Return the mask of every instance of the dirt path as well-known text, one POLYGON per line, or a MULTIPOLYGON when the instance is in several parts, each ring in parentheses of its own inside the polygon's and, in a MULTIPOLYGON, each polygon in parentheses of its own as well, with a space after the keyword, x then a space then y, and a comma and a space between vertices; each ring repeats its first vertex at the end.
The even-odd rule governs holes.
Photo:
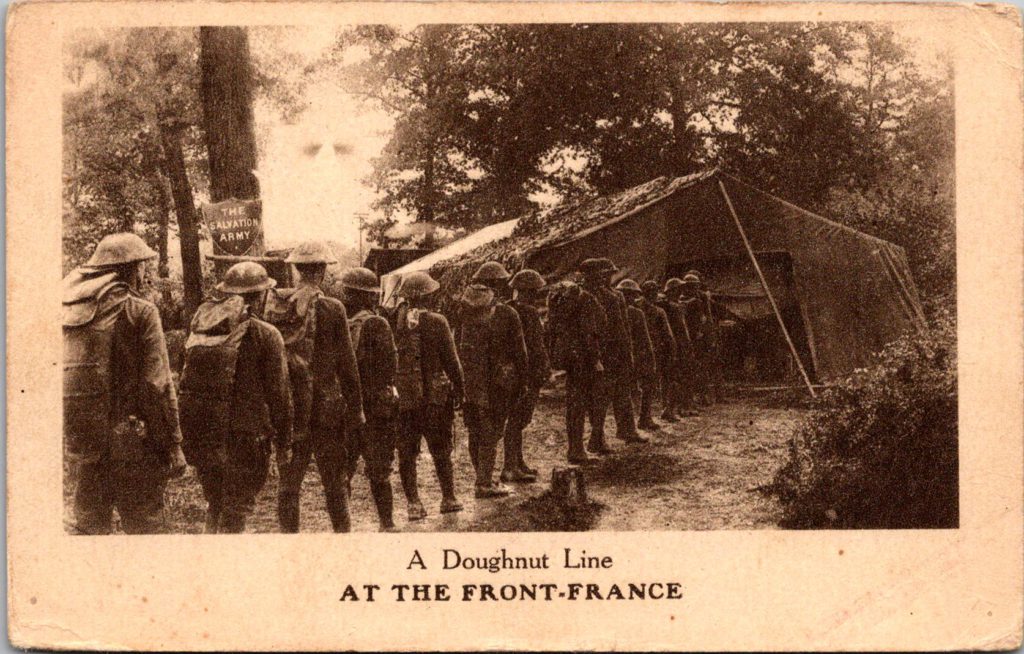
MULTIPOLYGON (((612 437, 610 441, 615 453, 585 468, 590 497, 605 506, 591 528, 602 530, 697 530, 774 528, 780 512, 774 500, 750 489, 768 482, 785 457, 787 437, 804 412, 799 409, 775 408, 748 401, 733 400, 705 410, 702 416, 663 426, 648 443, 627 445, 612 437)), ((539 528, 525 502, 548 489, 552 467, 565 465, 564 406, 560 391, 544 392, 535 420, 526 433, 526 459, 542 473, 539 483, 517 485, 515 494, 503 500, 473 500, 473 477, 462 420, 457 418, 456 485, 466 510, 458 514, 438 515, 440 494, 425 445, 419 461, 420 494, 430 514, 425 521, 410 523, 405 520, 405 502, 395 467, 393 478, 396 523, 402 531, 519 531, 539 528)), ((197 480, 191 470, 187 476, 171 483, 168 495, 168 516, 175 532, 201 533, 205 506, 197 480)), ((311 465, 302 493, 302 531, 329 531, 329 526, 315 465, 311 465)), ((352 513, 354 531, 375 531, 377 523, 366 479, 360 472, 353 481, 352 513)), ((273 470, 247 528, 253 532, 277 532, 276 512, 277 479, 273 470)), ((607 433, 615 433, 609 417, 607 433)))

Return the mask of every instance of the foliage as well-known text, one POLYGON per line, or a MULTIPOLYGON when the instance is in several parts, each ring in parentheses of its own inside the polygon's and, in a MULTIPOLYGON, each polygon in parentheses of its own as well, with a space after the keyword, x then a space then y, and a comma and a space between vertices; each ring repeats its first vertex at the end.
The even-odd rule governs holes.
POLYGON ((926 295, 949 294, 953 277, 952 133, 951 71, 923 72, 903 41, 890 27, 855 23, 777 23, 773 24, 657 24, 438 25, 404 29, 376 26, 346 32, 332 55, 351 47, 367 48, 369 56, 345 72, 364 96, 393 113, 396 126, 369 180, 381 196, 378 205, 391 219, 399 215, 471 228, 521 215, 541 204, 622 190, 662 175, 678 176, 719 165, 776 195, 905 246, 926 295))
POLYGON ((173 211, 165 170, 160 129, 170 122, 185 124, 183 144, 189 177, 201 190, 206 186, 205 157, 197 127, 199 106, 195 92, 197 53, 192 29, 145 28, 78 32, 69 40, 64 53, 64 155, 63 214, 64 264, 65 272, 85 259, 102 236, 115 231, 137 231, 160 252, 166 266, 168 218, 173 211))
POLYGON ((789 461, 777 472, 772 489, 784 507, 783 526, 797 528, 955 528, 958 524, 958 429, 955 321, 947 314, 941 314, 929 335, 907 335, 884 350, 873 367, 856 372, 850 379, 822 394, 815 410, 790 442, 789 461))

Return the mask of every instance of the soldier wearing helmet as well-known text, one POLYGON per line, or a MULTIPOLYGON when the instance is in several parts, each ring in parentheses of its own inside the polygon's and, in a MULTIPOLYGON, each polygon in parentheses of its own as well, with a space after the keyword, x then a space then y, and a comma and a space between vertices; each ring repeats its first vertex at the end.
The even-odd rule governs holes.
POLYGON ((347 478, 350 486, 360 457, 364 458, 366 474, 382 531, 394 531, 392 490, 390 476, 396 442, 398 411, 398 396, 395 384, 395 374, 397 366, 397 352, 391 328, 387 320, 376 313, 381 290, 378 278, 371 270, 359 267, 346 270, 341 277, 343 300, 348 316, 349 329, 359 370, 366 423, 349 434, 347 478))
POLYGON ((399 402, 398 437, 399 472, 407 501, 409 521, 422 520, 427 514, 419 496, 417 478, 417 461, 422 441, 426 441, 442 493, 441 513, 461 511, 463 507, 456 497, 452 456, 454 441, 453 424, 455 410, 461 405, 464 394, 463 374, 450 326, 444 316, 433 310, 435 295, 440 286, 427 272, 413 272, 403 277, 398 293, 402 301, 391 319, 398 355, 396 378, 399 402))
MULTIPOLYGON (((476 498, 508 496, 510 490, 493 479, 498 444, 504 436, 513 406, 525 388, 528 377, 528 358, 521 320, 515 309, 501 301, 507 292, 510 275, 500 263, 490 260, 479 267, 462 297, 456 340, 465 377, 466 395, 463 416, 469 435, 470 456, 476 473, 476 498)), ((535 481, 534 477, 519 470, 517 461, 508 461, 505 478, 511 481, 535 481)))
POLYGON ((183 474, 187 466, 181 448, 176 391, 172 381, 165 340, 157 308, 142 297, 147 261, 157 256, 137 235, 128 233, 109 235, 100 241, 90 260, 63 279, 64 399, 64 426, 65 456, 77 468, 77 484, 74 495, 74 528, 78 534, 107 534, 112 530, 112 512, 117 509, 125 533, 156 533, 164 530, 163 508, 166 479, 183 474))
POLYGON ((652 417, 652 402, 657 383, 657 370, 654 350, 647 319, 645 312, 637 305, 643 300, 640 286, 633 279, 624 279, 615 287, 627 300, 627 313, 629 320, 631 341, 635 359, 635 366, 639 396, 639 412, 638 427, 647 430, 658 429, 652 417))
POLYGON ((636 386, 634 360, 626 301, 622 294, 611 287, 612 275, 619 270, 607 257, 584 260, 580 265, 584 288, 596 298, 607 316, 602 331, 602 360, 605 370, 602 385, 604 392, 599 394, 600 399, 588 449, 593 453, 606 454, 611 452, 604 437, 603 422, 610 402, 612 406, 616 427, 616 436, 627 442, 641 442, 646 440, 637 433, 631 398, 632 389, 636 386))
MULTIPOLYGON (((654 350, 661 398, 665 409, 671 419, 675 420, 674 413, 668 411, 672 408, 671 400, 674 384, 676 352, 677 348, 672 328, 665 310, 659 304, 660 285, 655 281, 647 280, 641 286, 641 296, 635 304, 645 313, 654 350)), ((666 414, 662 413, 663 420, 666 414)))
POLYGON ((256 497, 266 482, 272 441, 279 471, 284 474, 291 459, 292 435, 292 410, 284 342, 281 334, 271 325, 259 319, 267 291, 276 285, 259 263, 241 262, 229 268, 216 289, 222 294, 203 303, 194 315, 185 347, 185 363, 181 379, 181 420, 189 462, 195 465, 208 507, 206 524, 208 533, 239 533, 244 531, 246 520, 254 509, 256 497))
POLYGON ((280 290, 271 295, 265 315, 281 332, 287 349, 289 376, 295 408, 295 451, 293 460, 281 476, 278 513, 282 531, 296 534, 300 525, 300 496, 302 483, 311 460, 315 456, 333 531, 347 533, 350 529, 348 477, 347 433, 361 427, 365 421, 360 377, 351 340, 345 306, 337 299, 325 296, 322 290, 327 266, 337 261, 325 243, 313 241, 299 244, 284 261, 293 265, 298 275, 296 288, 280 290))
POLYGON ((673 387, 669 397, 662 418, 673 423, 678 416, 693 416, 697 415, 693 402, 694 374, 694 360, 692 340, 686 313, 686 306, 682 300, 683 280, 678 278, 670 278, 666 283, 664 289, 665 299, 661 305, 668 317, 676 342, 676 362, 673 378, 673 387))
POLYGON ((687 309, 687 322, 692 336, 695 364, 695 393, 701 402, 711 404, 719 399, 722 381, 719 353, 719 334, 714 308, 715 304, 698 271, 692 269, 683 277, 683 290, 684 302, 687 309))
POLYGON ((519 313, 527 352, 527 379, 522 391, 514 402, 506 428, 504 439, 505 446, 503 470, 501 476, 501 481, 535 481, 539 472, 526 464, 523 453, 523 432, 531 421, 541 389, 550 377, 551 371, 546 342, 545 330, 540 311, 545 301, 545 280, 536 270, 524 269, 515 274, 510 281, 514 299, 508 304, 519 313))

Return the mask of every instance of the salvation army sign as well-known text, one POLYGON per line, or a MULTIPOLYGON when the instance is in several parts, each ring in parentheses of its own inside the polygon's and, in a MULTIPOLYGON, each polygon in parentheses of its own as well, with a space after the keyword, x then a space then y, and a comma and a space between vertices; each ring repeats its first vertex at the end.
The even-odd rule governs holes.
POLYGON ((214 245, 214 253, 239 256, 251 254, 250 250, 262 234, 262 206, 260 200, 240 200, 232 198, 218 203, 203 205, 202 209, 206 224, 210 231, 214 245))

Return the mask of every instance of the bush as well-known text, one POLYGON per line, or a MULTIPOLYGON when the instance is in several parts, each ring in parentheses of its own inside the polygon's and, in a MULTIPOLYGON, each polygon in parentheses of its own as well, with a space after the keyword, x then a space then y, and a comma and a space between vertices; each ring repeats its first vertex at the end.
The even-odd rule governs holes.
POLYGON ((954 528, 958 526, 958 431, 955 322, 946 312, 937 316, 932 330, 927 335, 911 334, 897 340, 879 354, 877 363, 823 393, 815 408, 791 440, 788 462, 777 472, 771 490, 780 500, 784 509, 783 528, 954 528))

